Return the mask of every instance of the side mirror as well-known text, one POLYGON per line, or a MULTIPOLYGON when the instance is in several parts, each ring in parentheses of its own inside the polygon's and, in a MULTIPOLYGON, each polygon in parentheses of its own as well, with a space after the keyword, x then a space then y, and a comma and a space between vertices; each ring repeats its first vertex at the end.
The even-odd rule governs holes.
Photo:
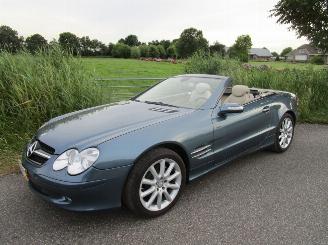
POLYGON ((220 116, 222 116, 228 113, 240 113, 244 111, 244 107, 241 105, 237 103, 227 103, 222 105, 218 114, 220 116))

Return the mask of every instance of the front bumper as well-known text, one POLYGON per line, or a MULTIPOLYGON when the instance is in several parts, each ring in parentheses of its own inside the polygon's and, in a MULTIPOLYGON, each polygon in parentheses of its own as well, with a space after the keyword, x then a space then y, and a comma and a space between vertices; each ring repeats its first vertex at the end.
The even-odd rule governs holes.
MULTIPOLYGON (((131 165, 105 170, 100 170, 92 167, 82 174, 95 176, 99 176, 99 179, 89 181, 71 182, 57 179, 52 176, 50 177, 43 174, 44 170, 42 171, 39 169, 45 168, 49 174, 49 166, 37 166, 25 159, 23 159, 22 164, 28 174, 28 184, 31 190, 47 201, 55 205, 68 210, 77 211, 90 211, 116 208, 121 206, 122 194, 125 181, 132 166, 131 165)), ((52 165, 52 164, 46 163, 45 164, 52 165)))

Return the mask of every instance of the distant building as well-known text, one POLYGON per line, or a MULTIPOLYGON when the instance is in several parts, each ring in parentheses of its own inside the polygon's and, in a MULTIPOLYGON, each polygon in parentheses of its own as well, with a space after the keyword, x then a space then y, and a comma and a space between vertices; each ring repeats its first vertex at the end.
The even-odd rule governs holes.
POLYGON ((270 51, 266 48, 251 48, 249 51, 249 59, 252 60, 263 61, 267 61, 272 60, 273 56, 270 51))
POLYGON ((321 50, 309 44, 304 44, 286 55, 287 57, 287 61, 298 62, 308 62, 315 56, 320 56, 324 58, 326 65, 328 62, 328 56, 323 54, 321 50))

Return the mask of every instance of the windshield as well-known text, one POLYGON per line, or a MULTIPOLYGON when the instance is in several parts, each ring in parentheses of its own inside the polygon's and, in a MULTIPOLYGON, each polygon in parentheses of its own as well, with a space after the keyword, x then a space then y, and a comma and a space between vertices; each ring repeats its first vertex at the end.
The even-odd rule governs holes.
POLYGON ((204 105, 211 96, 215 90, 222 81, 221 79, 215 78, 189 77, 190 76, 182 77, 176 77, 165 80, 144 93, 134 99, 141 102, 149 103, 179 107, 184 107, 188 108, 197 109, 204 105))

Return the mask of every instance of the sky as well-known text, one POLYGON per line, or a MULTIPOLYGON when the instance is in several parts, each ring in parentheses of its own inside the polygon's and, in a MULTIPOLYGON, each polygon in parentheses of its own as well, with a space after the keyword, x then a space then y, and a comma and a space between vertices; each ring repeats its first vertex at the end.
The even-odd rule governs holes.
POLYGON ((41 34, 49 41, 58 37, 59 33, 68 31, 74 33, 78 36, 88 36, 99 40, 105 43, 111 42, 115 43, 121 38, 131 34, 137 35, 140 41, 145 42, 156 40, 178 38, 183 30, 190 27, 194 27, 203 31, 204 36, 211 44, 217 41, 227 46, 231 46, 239 35, 248 34, 252 37, 253 47, 260 48, 265 47, 269 48, 271 52, 275 51, 279 52, 284 48, 290 46, 295 48, 307 42, 305 38, 298 39, 296 33, 288 30, 288 26, 277 24, 275 18, 270 17, 270 11, 279 0, 115 0, 36 0, 0 0, 0 25, 7 25, 18 31, 19 35, 26 37, 35 33, 41 34))

